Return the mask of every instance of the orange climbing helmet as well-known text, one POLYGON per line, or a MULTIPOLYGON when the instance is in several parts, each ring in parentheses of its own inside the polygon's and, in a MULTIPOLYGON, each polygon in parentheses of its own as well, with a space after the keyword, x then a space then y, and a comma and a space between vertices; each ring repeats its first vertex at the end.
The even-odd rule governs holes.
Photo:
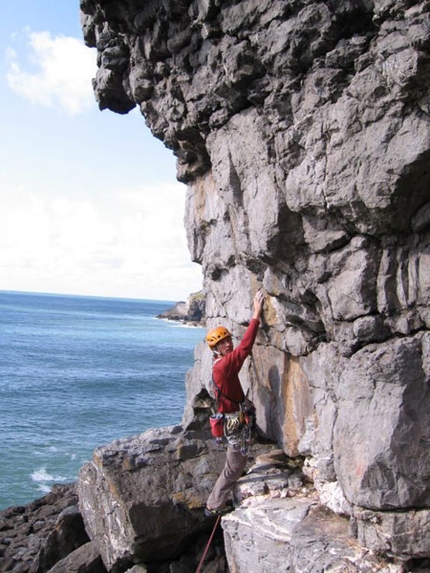
POLYGON ((220 341, 232 336, 228 329, 222 326, 218 326, 209 330, 206 336, 206 341, 211 349, 215 348, 220 341))

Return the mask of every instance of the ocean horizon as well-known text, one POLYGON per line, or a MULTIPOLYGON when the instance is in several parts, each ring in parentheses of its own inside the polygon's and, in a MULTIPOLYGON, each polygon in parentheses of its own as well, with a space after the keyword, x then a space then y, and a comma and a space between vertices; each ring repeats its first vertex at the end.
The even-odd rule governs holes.
POLYGON ((76 480, 81 466, 90 459, 95 448, 117 439, 140 434, 150 428, 168 426, 181 423, 185 402, 185 375, 194 363, 194 349, 204 336, 204 328, 155 318, 178 302, 65 294, 11 291, 0 291, 0 425, 3 441, 2 461, 0 467, 0 508, 26 504, 47 493, 55 483, 68 483, 76 480))

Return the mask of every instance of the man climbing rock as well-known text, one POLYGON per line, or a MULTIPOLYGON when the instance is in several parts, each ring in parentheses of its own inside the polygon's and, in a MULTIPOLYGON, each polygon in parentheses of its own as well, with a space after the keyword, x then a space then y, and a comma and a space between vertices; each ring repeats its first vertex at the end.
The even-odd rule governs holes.
POLYGON ((226 511, 226 501, 235 483, 243 473, 246 465, 249 442, 248 438, 254 412, 252 404, 246 400, 238 375, 246 358, 251 352, 259 327, 264 298, 263 293, 260 289, 254 297, 252 319, 242 339, 236 348, 233 348, 232 335, 225 327, 221 326, 212 329, 207 333, 206 340, 213 353, 213 362, 212 377, 218 412, 224 415, 224 432, 227 442, 227 453, 224 467, 207 501, 205 512, 206 516, 215 516, 226 511))

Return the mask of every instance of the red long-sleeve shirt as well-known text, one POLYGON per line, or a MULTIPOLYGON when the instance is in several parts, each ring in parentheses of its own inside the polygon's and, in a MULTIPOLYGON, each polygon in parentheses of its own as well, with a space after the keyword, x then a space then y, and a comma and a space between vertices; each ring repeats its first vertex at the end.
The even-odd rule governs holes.
POLYGON ((216 359, 213 365, 213 379, 215 383, 215 392, 218 386, 221 392, 219 399, 218 411, 222 413, 238 412, 239 405, 245 398, 238 374, 246 358, 251 352, 257 333, 259 325, 259 320, 252 319, 242 339, 236 348, 231 352, 220 358, 216 359))

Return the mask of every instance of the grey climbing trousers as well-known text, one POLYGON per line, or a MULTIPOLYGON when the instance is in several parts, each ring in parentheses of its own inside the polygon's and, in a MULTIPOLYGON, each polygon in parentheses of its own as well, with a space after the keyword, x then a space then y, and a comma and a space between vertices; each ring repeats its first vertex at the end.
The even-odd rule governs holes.
POLYGON ((223 469, 207 501, 207 507, 214 510, 219 510, 223 508, 232 489, 237 480, 240 478, 245 468, 247 460, 247 456, 242 454, 239 445, 227 445, 227 452, 225 464, 223 469))

